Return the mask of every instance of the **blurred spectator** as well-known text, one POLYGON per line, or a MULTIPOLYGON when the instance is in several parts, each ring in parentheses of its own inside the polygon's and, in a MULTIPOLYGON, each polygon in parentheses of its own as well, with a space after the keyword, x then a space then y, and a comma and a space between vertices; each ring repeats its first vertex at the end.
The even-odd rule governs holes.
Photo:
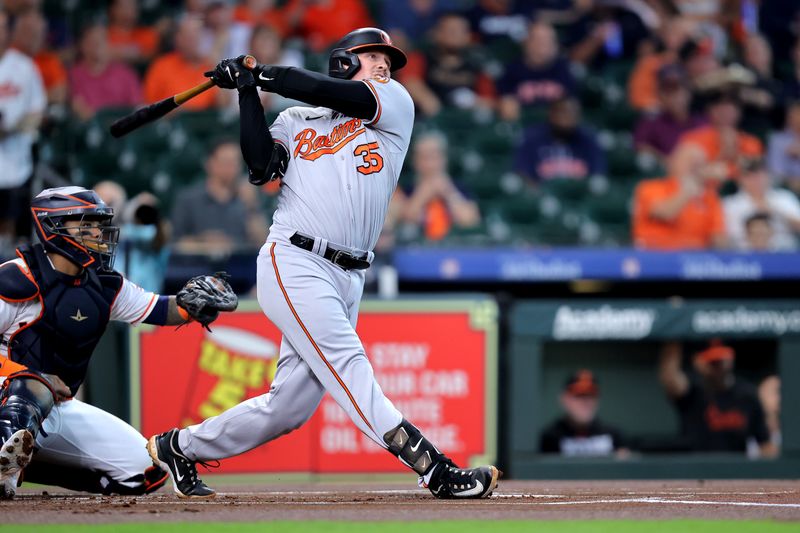
POLYGON ((642 117, 635 128, 634 139, 636 148, 640 152, 646 152, 655 156, 663 163, 672 152, 682 134, 704 124, 704 119, 700 116, 691 113, 690 106, 691 95, 685 74, 679 65, 671 64, 660 69, 658 73, 658 92, 659 102, 657 107, 661 110, 655 115, 642 117))
POLYGON ((720 183, 726 176, 726 167, 720 163, 707 163, 703 151, 694 145, 680 145, 669 161, 670 176, 660 179, 644 180, 635 189, 632 222, 633 244, 639 248, 667 250, 721 248, 726 246, 724 214, 717 190, 720 183))
MULTIPOLYGON (((255 26, 252 30, 248 49, 250 53, 256 57, 260 63, 265 64, 299 67, 303 67, 303 56, 299 51, 284 49, 280 35, 272 26, 262 25, 255 26)), ((279 112, 293 105, 298 105, 298 102, 274 93, 259 90, 259 96, 263 106, 267 111, 279 112)), ((238 113, 238 102, 235 98, 231 103, 235 108, 236 115, 238 113)))
POLYGON ((123 211, 127 204, 127 194, 124 188, 117 182, 110 180, 104 180, 94 185, 93 189, 107 205, 113 209, 114 213, 114 223, 120 225, 123 215, 123 211))
POLYGON ((746 219, 744 223, 745 242, 746 250, 760 252, 768 252, 774 250, 774 237, 775 233, 773 228, 772 219, 769 214, 757 212, 746 219))
POLYGON ((733 91, 728 89, 713 91, 707 98, 707 113, 709 124, 687 132, 680 137, 679 143, 692 144, 702 149, 705 154, 706 160, 710 162, 721 161, 726 163, 728 172, 726 177, 731 178, 738 176, 738 162, 741 157, 757 157, 762 155, 763 151, 762 143, 755 137, 740 130, 738 126, 741 115, 740 105, 733 91))
POLYGON ((758 388, 758 394, 760 402, 764 411, 766 424, 770 437, 770 441, 777 450, 780 450, 782 442, 782 436, 780 420, 781 402, 781 378, 774 374, 763 379, 758 388))
POLYGON ((37 66, 46 91, 49 104, 64 104, 67 97, 67 73, 62 62, 57 54, 45 49, 47 34, 47 23, 41 12, 34 10, 30 10, 16 18, 11 42, 11 46, 31 58, 37 66))
POLYGON ((762 158, 743 161, 741 174, 738 180, 739 190, 736 194, 726 197, 723 202, 727 229, 731 244, 737 249, 744 250, 749 249, 745 225, 746 221, 757 213, 766 214, 773 233, 769 250, 792 250, 797 248, 796 233, 800 233, 800 201, 791 191, 774 188, 762 158))
POLYGON ((462 193, 447 172, 447 142, 443 135, 436 133, 422 134, 415 142, 412 162, 415 175, 415 184, 406 201, 403 218, 408 224, 420 226, 426 239, 431 240, 439 240, 445 237, 452 227, 472 227, 480 223, 480 214, 477 204, 462 193))
POLYGON ((775 456, 778 449, 770 442, 763 409, 757 397, 755 388, 735 376, 733 371, 735 354, 732 348, 716 343, 695 354, 693 361, 694 372, 687 374, 682 367, 682 345, 676 341, 663 345, 659 365, 659 378, 668 396, 673 400, 681 418, 681 432, 690 448, 695 451, 712 451, 745 452, 748 438, 754 438, 759 445, 761 455, 767 457, 775 456))
POLYGON ((214 64, 224 58, 236 57, 249 52, 248 44, 250 37, 251 30, 249 26, 241 22, 233 21, 233 7, 225 0, 210 0, 206 5, 203 18, 204 26, 199 41, 202 54, 206 57, 209 64, 214 64))
POLYGON ((794 101, 787 107, 786 116, 786 127, 784 131, 775 133, 770 137, 768 145, 768 168, 778 184, 784 185, 800 196, 800 101, 794 101))
POLYGON ((679 52, 680 62, 687 74, 694 97, 698 104, 698 109, 702 111, 704 102, 697 93, 706 89, 703 85, 705 79, 723 69, 717 57, 713 53, 712 46, 709 40, 695 39, 689 39, 681 48, 679 52))
POLYGON ((780 123, 781 119, 778 112, 782 109, 783 93, 781 83, 774 78, 772 72, 772 52, 767 41, 763 36, 755 34, 747 37, 744 43, 743 52, 744 65, 750 70, 754 77, 754 85, 739 87, 738 96, 742 106, 742 128, 758 135, 765 135, 771 128, 780 123))
POLYGON ((494 96, 494 87, 492 81, 484 72, 485 60, 479 48, 472 44, 468 21, 465 17, 456 13, 450 13, 442 16, 438 21, 432 33, 432 47, 424 54, 416 53, 410 55, 408 64, 401 74, 401 80, 412 97, 417 107, 424 115, 431 116, 436 115, 444 105, 462 108, 472 108, 476 106, 491 107, 494 96))
POLYGON ((305 40, 310 49, 315 52, 323 52, 347 33, 357 28, 376 26, 363 0, 295 0, 300 2, 303 6, 298 32, 305 40))
MULTIPOLYGON (((174 40, 175 50, 160 56, 152 62, 145 76, 143 87, 145 102, 150 103, 158 101, 183 91, 192 86, 205 81, 204 72, 213 66, 203 55, 199 45, 203 24, 197 16, 187 15, 178 21, 174 40)), ((182 107, 189 110, 209 109, 218 103, 229 101, 223 91, 215 90, 205 92, 184 103, 182 107)))
MULTIPOLYGON (((403 218, 406 208, 408 197, 402 189, 399 187, 394 191, 390 200, 383 226, 377 243, 374 250, 377 258, 386 257, 390 254, 396 243, 398 230, 403 222, 403 218)), ((408 233, 418 233, 416 228, 412 226, 412 231, 408 233)))
POLYGON ((0 9, 0 170, 0 252, 12 246, 15 233, 15 220, 28 205, 29 193, 27 183, 33 172, 33 159, 32 150, 46 106, 46 96, 39 72, 33 61, 20 52, 8 47, 10 32, 9 18, 4 10, 0 9))
POLYGON ((393 39, 419 44, 433 27, 440 16, 444 13, 453 10, 455 1, 451 0, 394 0, 390 2, 383 2, 381 6, 380 23, 382 28, 392 35, 393 39))
POLYGON ((675 17, 664 21, 656 35, 657 39, 638 59, 630 75, 628 82, 628 102, 633 109, 645 111, 656 111, 661 110, 662 101, 660 92, 661 82, 659 75, 665 67, 680 63, 680 51, 691 36, 691 25, 685 18, 675 17))
POLYGON ((554 179, 566 179, 583 180, 593 175, 606 175, 606 159, 605 154, 599 145, 593 132, 581 125, 581 108, 577 100, 567 96, 553 102, 548 111, 548 120, 546 124, 530 126, 525 132, 521 144, 517 147, 514 159, 514 171, 534 183, 554 179))
POLYGON ((530 27, 524 46, 523 58, 507 67, 504 74, 497 84, 498 92, 501 96, 499 103, 499 111, 501 118, 511 121, 518 120, 520 115, 520 106, 525 107, 541 106, 566 96, 572 96, 575 91, 575 81, 571 73, 568 62, 559 55, 559 47, 554 29, 549 25, 542 23, 533 23, 530 27))
POLYGON ((115 59, 138 64, 146 62, 153 58, 158 50, 160 39, 159 32, 155 28, 139 25, 139 11, 138 0, 112 0, 108 9, 108 39, 111 57, 115 59))
POLYGON ((99 110, 112 107, 134 107, 142 102, 141 84, 135 71, 129 66, 121 62, 112 60, 108 45, 106 29, 101 25, 94 25, 86 28, 80 38, 78 62, 70 69, 69 76, 73 110, 81 120, 89 120, 99 110))
POLYGON ((564 412, 563 416, 544 429, 541 437, 540 448, 541 453, 556 453, 569 457, 595 457, 627 454, 627 450, 624 446, 620 431, 603 423, 596 417, 599 406, 599 385, 591 371, 583 369, 578 371, 569 377, 560 396, 560 402, 564 412))
POLYGON ((158 198, 149 192, 142 192, 128 202, 120 217, 121 235, 116 269, 126 274, 127 278, 146 290, 159 293, 162 289, 169 258, 169 232, 168 225, 161 211, 158 198))
POLYGON ((624 2, 614 5, 602 2, 594 2, 591 9, 566 29, 565 45, 569 50, 570 59, 574 62, 585 65, 600 66, 608 62, 623 59, 633 59, 638 51, 639 45, 650 33, 639 14, 628 8, 624 2))
POLYGON ((679 14, 692 22, 700 33, 711 40, 715 56, 721 57, 727 50, 728 39, 726 31, 737 14, 738 0, 672 0, 679 14))
POLYGON ((498 39, 504 38, 520 44, 526 37, 534 6, 524 0, 478 0, 473 8, 466 13, 472 30, 482 43, 486 44, 498 39))
POLYGON ((189 253, 203 253, 211 255, 224 255, 239 247, 256 247, 262 245, 267 231, 266 221, 253 205, 247 205, 240 196, 239 188, 243 170, 241 153, 237 142, 228 139, 217 142, 211 149, 205 163, 206 179, 181 191, 177 196, 172 215, 174 237, 178 251, 189 253))
POLYGON ((274 28, 281 38, 285 38, 292 34, 300 19, 304 5, 304 1, 293 0, 283 3, 283 7, 276 7, 276 0, 244 0, 235 8, 234 15, 235 21, 251 26, 265 25, 274 28))

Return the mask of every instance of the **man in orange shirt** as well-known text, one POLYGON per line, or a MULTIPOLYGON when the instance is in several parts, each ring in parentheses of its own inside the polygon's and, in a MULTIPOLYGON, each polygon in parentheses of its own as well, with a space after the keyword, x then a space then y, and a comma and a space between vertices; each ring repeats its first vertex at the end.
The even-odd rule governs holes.
POLYGON ((698 146, 704 153, 707 161, 721 161, 726 163, 728 168, 727 178, 735 178, 739 173, 738 165, 740 157, 755 158, 763 155, 763 146, 759 139, 738 129, 739 120, 741 116, 740 105, 733 92, 726 90, 718 90, 708 96, 707 111, 709 124, 686 132, 680 139, 679 144, 688 143, 698 146))
MULTIPOLYGON (((145 101, 149 103, 158 101, 183 91, 195 84, 205 81, 204 72, 211 69, 212 65, 206 65, 200 49, 199 43, 202 27, 202 23, 199 18, 192 16, 187 16, 178 22, 174 40, 176 49, 155 59, 146 74, 143 87, 145 101)), ((222 104, 224 93, 217 90, 209 90, 186 102, 182 107, 191 110, 203 110, 222 104)))
POLYGON ((634 194, 633 233, 634 245, 641 248, 665 250, 721 248, 726 246, 724 214, 717 190, 718 186, 726 177, 727 169, 723 162, 708 162, 702 149, 692 144, 678 146, 670 163, 671 176, 662 179, 646 180, 638 185, 634 194))
POLYGON ((30 57, 36 65, 42 78, 47 95, 49 104, 66 102, 67 92, 67 72, 58 55, 45 49, 45 44, 47 33, 47 22, 40 12, 36 10, 30 10, 17 17, 11 43, 12 47, 30 57))

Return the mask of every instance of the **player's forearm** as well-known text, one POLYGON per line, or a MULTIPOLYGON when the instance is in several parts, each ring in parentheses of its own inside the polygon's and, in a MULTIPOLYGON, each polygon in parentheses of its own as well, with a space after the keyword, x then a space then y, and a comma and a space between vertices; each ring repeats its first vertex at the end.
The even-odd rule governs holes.
POLYGON ((264 114, 264 110, 255 87, 250 87, 239 90, 240 122, 240 144, 243 156, 251 175, 258 178, 262 177, 266 171, 273 146, 273 140, 269 131, 264 114))
POLYGON ((373 119, 377 110, 377 102, 374 95, 364 82, 338 79, 299 68, 259 65, 256 69, 256 83, 265 90, 312 105, 326 107, 342 113, 347 116, 365 119, 373 119))
POLYGON ((180 325, 188 322, 188 313, 179 307, 176 300, 176 296, 172 296, 160 295, 148 316, 143 321, 144 323, 161 326, 170 325, 180 325))

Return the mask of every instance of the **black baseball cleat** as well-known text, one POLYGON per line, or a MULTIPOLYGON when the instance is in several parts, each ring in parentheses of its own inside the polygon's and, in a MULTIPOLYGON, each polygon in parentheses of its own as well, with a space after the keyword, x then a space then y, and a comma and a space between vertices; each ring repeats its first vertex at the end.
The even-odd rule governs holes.
POLYGON ((502 472, 494 466, 484 466, 476 468, 466 469, 457 468, 453 463, 443 461, 436 466, 427 487, 436 498, 445 499, 479 499, 489 497, 497 486, 498 479, 502 476, 502 472))
POLYGON ((198 477, 195 461, 188 459, 182 452, 178 444, 178 429, 173 429, 162 434, 153 436, 148 440, 147 447, 148 452, 155 464, 169 473, 175 493, 181 498, 192 499, 210 499, 216 497, 216 492, 203 483, 198 477))

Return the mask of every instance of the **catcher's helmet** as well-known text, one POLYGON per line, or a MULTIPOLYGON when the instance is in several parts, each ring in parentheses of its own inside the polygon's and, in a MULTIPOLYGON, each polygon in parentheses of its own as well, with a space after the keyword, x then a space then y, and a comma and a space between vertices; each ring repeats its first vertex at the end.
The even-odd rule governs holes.
POLYGON ((404 52, 393 44, 388 34, 381 29, 368 27, 355 30, 347 34, 335 44, 329 58, 329 76, 337 78, 350 79, 360 68, 360 62, 356 54, 371 49, 378 49, 388 55, 391 61, 391 72, 404 68, 407 62, 407 58, 404 52))
POLYGON ((96 192, 75 186, 46 189, 38 194, 31 203, 31 211, 33 215, 37 236, 47 251, 62 255, 80 267, 86 267, 95 264, 101 268, 112 269, 119 235, 119 228, 111 225, 114 210, 105 204, 96 192), (81 222, 77 227, 67 228, 64 223, 70 220, 77 220, 81 222), (83 222, 99 221, 99 227, 84 226, 83 222))

